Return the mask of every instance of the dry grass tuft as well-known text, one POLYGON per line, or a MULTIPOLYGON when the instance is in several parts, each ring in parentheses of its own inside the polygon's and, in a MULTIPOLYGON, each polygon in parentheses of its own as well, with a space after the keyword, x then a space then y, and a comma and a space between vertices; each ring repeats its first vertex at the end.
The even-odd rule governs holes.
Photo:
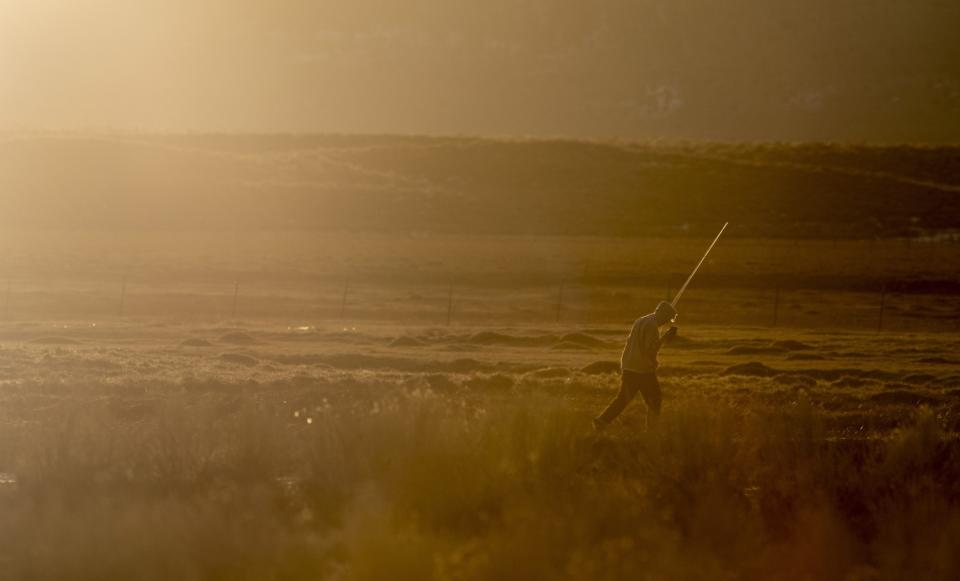
POLYGON ((16 474, 16 485, 0 485, 0 501, 7 517, 0 523, 0 557, 10 578, 353 579, 502 579, 741 578, 746 579, 955 578, 960 568, 952 543, 960 529, 960 448, 932 411, 922 407, 911 422, 883 438, 850 440, 829 437, 822 412, 804 396, 777 408, 707 405, 703 400, 673 401, 655 436, 635 430, 636 409, 606 433, 593 434, 589 416, 550 391, 503 392, 497 375, 476 377, 467 397, 429 388, 431 376, 331 402, 303 392, 293 407, 290 394, 173 393, 134 416, 118 415, 101 400, 56 408, 43 423, 5 429, 4 437, 22 445, 0 447, 0 469, 16 474))

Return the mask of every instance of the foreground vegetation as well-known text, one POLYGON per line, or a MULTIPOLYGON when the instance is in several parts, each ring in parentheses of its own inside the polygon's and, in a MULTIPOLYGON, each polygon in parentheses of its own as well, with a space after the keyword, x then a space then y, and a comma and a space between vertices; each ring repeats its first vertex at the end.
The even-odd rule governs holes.
POLYGON ((0 486, 0 578, 19 579, 810 579, 952 579, 960 572, 955 540, 960 532, 960 446, 930 409, 921 408, 892 432, 854 439, 827 437, 822 414, 803 394, 781 406, 719 404, 695 398, 672 402, 656 437, 643 434, 639 405, 610 431, 596 436, 589 429, 590 412, 563 394, 544 389, 521 392, 489 382, 469 390, 426 375, 385 382, 364 380, 362 374, 336 386, 302 385, 279 389, 174 390, 148 403, 117 397, 75 398, 66 393, 39 415, 3 424, 0 466, 16 476, 0 486))
POLYGON ((365 326, 207 326, 152 320, 97 323, 41 322, 6 324, 0 338, 0 579, 730 579, 953 579, 960 570, 955 541, 960 530, 960 370, 952 335, 687 326, 663 356, 664 416, 658 435, 644 434, 644 405, 633 404, 609 430, 595 435, 589 421, 615 393, 623 326, 494 328, 365 326))

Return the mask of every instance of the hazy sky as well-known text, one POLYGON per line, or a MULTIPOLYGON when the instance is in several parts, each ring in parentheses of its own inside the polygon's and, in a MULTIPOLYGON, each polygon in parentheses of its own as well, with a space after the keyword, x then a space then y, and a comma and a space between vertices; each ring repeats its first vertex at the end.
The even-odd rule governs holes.
POLYGON ((178 131, 335 132, 569 136, 582 137, 925 141, 960 141, 960 3, 955 0, 27 0, 0 0, 0 128, 101 129, 178 131))

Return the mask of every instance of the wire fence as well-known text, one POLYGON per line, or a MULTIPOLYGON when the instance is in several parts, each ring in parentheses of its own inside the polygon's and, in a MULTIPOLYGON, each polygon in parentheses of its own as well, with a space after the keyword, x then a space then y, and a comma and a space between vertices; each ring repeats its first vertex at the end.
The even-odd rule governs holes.
MULTIPOLYGON (((129 275, 106 276, 100 279, 9 280, 3 288, 1 318, 5 324, 52 320, 112 320, 165 319, 198 322, 219 322, 229 320, 271 320, 303 325, 366 323, 383 323, 438 326, 591 325, 623 324, 653 309, 658 301, 671 299, 682 281, 682 275, 663 275, 661 285, 560 280, 549 284, 485 285, 472 281, 447 281, 387 283, 355 278, 320 281, 235 280, 181 281, 142 279, 129 275)), ((843 328, 881 332, 960 331, 960 294, 897 292, 895 285, 881 284, 875 290, 822 290, 774 284, 770 287, 691 286, 680 304, 681 322, 691 324, 778 327, 843 328)))

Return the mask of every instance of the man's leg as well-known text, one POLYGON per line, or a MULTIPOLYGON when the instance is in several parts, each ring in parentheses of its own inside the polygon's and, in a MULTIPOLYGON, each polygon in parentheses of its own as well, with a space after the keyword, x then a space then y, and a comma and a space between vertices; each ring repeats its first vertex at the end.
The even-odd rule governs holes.
POLYGON ((621 375, 621 385, 616 397, 598 417, 594 421, 595 426, 599 427, 610 423, 621 413, 637 392, 639 385, 637 379, 640 375, 633 372, 627 371, 623 371, 621 375))
POLYGON ((647 428, 648 432, 653 432, 657 430, 661 407, 662 398, 660 386, 655 373, 640 375, 638 388, 643 397, 647 407, 647 428))

